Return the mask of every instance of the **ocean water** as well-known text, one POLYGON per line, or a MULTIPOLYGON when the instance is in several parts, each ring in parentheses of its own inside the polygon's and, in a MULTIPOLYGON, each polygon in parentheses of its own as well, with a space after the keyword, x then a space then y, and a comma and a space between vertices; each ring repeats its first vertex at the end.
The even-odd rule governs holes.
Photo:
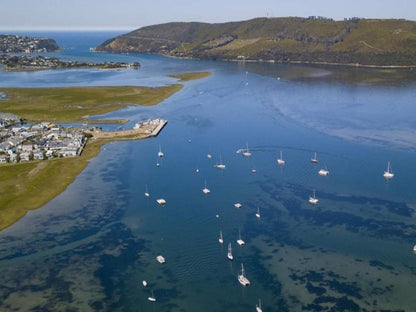
POLYGON ((113 33, 44 33, 65 49, 56 55, 66 59, 97 61, 138 61, 143 65, 140 70, 103 71, 90 69, 44 71, 21 73, 0 72, 0 87, 23 87, 115 85, 136 85, 159 86, 177 82, 167 74, 191 71, 211 71, 211 77, 185 83, 181 91, 154 107, 131 106, 99 118, 130 118, 127 128, 143 118, 168 118, 168 124, 157 138, 132 142, 115 142, 105 145, 101 152, 64 192, 40 209, 30 212, 15 224, 0 233, 0 311, 254 311, 260 297, 264 311, 415 311, 416 257, 412 250, 416 240, 415 211, 415 143, 414 100, 416 92, 413 71, 389 71, 268 64, 252 64, 173 59, 154 55, 93 53, 88 49, 117 34, 113 33), (242 262, 251 284, 243 288, 236 279, 242 262), (387 182, 382 176, 389 160, 396 176, 387 182), (307 202, 314 189, 320 201, 315 207, 307 202), (234 262, 226 258, 228 242, 233 246, 234 262), (331 173, 326 177, 318 176, 318 170, 326 166, 331 173), (248 144, 252 157, 243 157, 240 151, 248 144), (284 167, 276 164, 281 150, 286 163, 284 167), (246 244, 240 248, 236 242, 239 231, 246 244), (163 266, 155 260, 160 253, 167 259, 163 266), (155 199, 164 197, 168 203, 158 207, 155 199), (213 166, 221 160, 227 167, 222 171, 213 166), (205 183, 212 192, 208 196, 202 193, 205 183), (146 300, 153 290, 157 302, 146 300), (317 151, 318 165, 309 161, 317 151), (218 242, 220 229, 224 236, 224 245, 218 242), (165 155, 162 159, 156 156, 160 146, 165 155), (258 206, 261 214, 260 220, 254 216, 258 206), (146 184, 151 197, 144 197, 146 184), (241 210, 234 207, 236 202, 242 203, 241 210), (147 280, 148 287, 142 287, 142 280, 147 280))

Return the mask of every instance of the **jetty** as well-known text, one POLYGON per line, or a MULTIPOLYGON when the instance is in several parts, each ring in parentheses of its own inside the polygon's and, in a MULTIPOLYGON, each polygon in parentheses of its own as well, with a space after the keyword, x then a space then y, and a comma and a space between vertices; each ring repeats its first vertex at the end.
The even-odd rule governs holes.
POLYGON ((167 124, 167 120, 158 118, 151 120, 141 121, 136 124, 133 129, 113 131, 104 131, 100 130, 88 131, 95 139, 109 139, 113 138, 126 139, 126 140, 131 139, 131 140, 140 139, 151 137, 156 137, 160 132, 167 124))

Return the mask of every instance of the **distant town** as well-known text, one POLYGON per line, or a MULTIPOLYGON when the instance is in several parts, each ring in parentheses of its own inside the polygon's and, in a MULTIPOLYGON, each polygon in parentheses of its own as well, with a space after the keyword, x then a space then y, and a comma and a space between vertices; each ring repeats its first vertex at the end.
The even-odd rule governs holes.
POLYGON ((61 51, 55 40, 46 38, 41 38, 13 35, 0 35, 0 65, 2 66, 2 70, 11 71, 23 71, 36 70, 53 69, 88 68, 111 69, 119 69, 130 68, 137 69, 141 67, 139 62, 128 63, 120 62, 109 62, 97 63, 73 61, 62 61, 57 58, 53 58, 39 55, 23 55, 20 53, 27 53, 25 54, 51 52, 61 51))
POLYGON ((55 40, 46 38, 40 38, 23 36, 15 35, 0 35, 0 53, 38 53, 59 51, 60 49, 55 40))
POLYGON ((139 62, 130 63, 118 62, 112 62, 96 63, 72 61, 62 61, 57 58, 53 58, 37 55, 38 56, 24 55, 14 55, 2 54, 0 57, 0 63, 3 67, 3 70, 10 71, 24 71, 33 70, 56 69, 87 68, 110 69, 123 69, 127 68, 138 69, 141 67, 139 62))

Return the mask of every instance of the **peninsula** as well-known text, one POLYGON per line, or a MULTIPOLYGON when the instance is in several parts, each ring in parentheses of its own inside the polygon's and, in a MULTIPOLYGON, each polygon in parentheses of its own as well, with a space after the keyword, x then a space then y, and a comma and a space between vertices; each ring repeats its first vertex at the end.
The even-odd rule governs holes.
POLYGON ((287 63, 311 63, 379 67, 416 67, 416 22, 407 20, 347 18, 341 21, 336 21, 323 17, 311 16, 307 18, 292 17, 278 18, 257 18, 245 21, 213 24, 194 22, 183 23, 179 22, 147 26, 108 40, 97 47, 96 51, 155 53, 169 56, 219 60, 260 61, 287 63))
POLYGON ((2 54, 0 57, 0 63, 3 67, 2 70, 9 71, 30 71, 34 70, 57 69, 91 68, 106 69, 126 69, 130 68, 135 69, 140 69, 140 62, 134 62, 130 64, 123 62, 114 62, 94 63, 90 62, 68 61, 62 61, 57 58, 47 57, 38 55, 34 56, 22 55, 14 55, 2 54))
MULTIPOLYGON (((1 137, 16 142, 15 146, 0 144, 9 150, 0 150, 0 157, 5 163, 0 165, 0 230, 9 226, 25 215, 27 211, 39 208, 61 193, 87 165, 89 160, 97 155, 104 144, 117 140, 136 140, 156 136, 166 124, 166 120, 157 118, 152 120, 139 121, 134 129, 122 131, 104 132, 96 128, 63 129, 56 124, 60 122, 87 122, 88 116, 102 114, 117 110, 129 105, 155 105, 182 89, 181 83, 166 86, 151 88, 138 86, 118 87, 79 87, 57 88, 0 88, 1 119, 5 121, 0 123, 1 137), (81 142, 75 154, 68 153, 71 142, 70 137, 81 142), (52 145, 60 148, 54 152, 48 152, 52 145), (16 125, 22 123, 31 123, 31 127, 16 125), (11 153, 17 156, 10 158, 11 153), (42 146, 48 150, 42 150, 42 146)), ((182 76, 185 80, 198 79, 207 75, 196 72, 175 75, 179 80, 182 76)))

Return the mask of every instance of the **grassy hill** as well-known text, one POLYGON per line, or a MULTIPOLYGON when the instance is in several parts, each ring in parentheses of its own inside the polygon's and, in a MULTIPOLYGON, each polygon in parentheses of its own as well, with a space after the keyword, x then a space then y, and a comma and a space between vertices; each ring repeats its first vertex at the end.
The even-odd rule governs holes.
POLYGON ((229 60, 234 59, 259 60, 281 62, 318 62, 352 64, 384 66, 416 66, 416 22, 404 20, 384 19, 353 19, 341 21, 322 19, 288 17, 286 18, 258 18, 246 21, 215 24, 193 22, 185 23, 169 23, 144 27, 118 37, 110 39, 97 47, 97 51, 156 53, 171 56, 229 60))

